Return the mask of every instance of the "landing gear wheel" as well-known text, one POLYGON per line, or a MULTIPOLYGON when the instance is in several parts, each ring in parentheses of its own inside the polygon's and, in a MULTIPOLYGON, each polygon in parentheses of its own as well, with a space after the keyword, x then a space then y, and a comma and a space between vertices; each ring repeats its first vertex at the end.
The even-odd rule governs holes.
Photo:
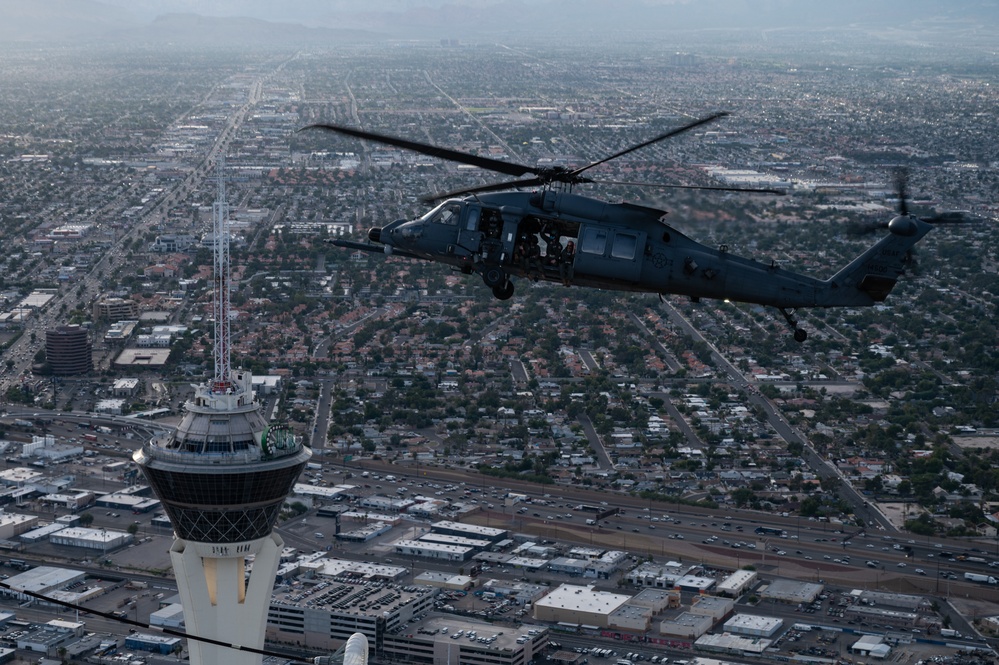
POLYGON ((489 267, 482 271, 482 277, 486 286, 495 290, 508 282, 505 271, 498 267, 489 267))
POLYGON ((792 329, 794 340, 799 343, 803 343, 807 338, 807 332, 798 326, 798 322, 794 316, 794 310, 789 310, 785 308, 779 308, 779 310, 785 319, 788 325, 792 329))
POLYGON ((514 284, 508 280, 500 285, 494 286, 492 290, 495 297, 500 300, 506 300, 512 297, 514 293, 514 284))

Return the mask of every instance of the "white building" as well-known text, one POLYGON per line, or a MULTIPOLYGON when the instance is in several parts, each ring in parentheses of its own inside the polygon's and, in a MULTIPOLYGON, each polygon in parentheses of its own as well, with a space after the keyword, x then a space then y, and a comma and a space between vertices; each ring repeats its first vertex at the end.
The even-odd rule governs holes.
POLYGON ((771 637, 783 626, 783 620, 779 618, 745 614, 737 614, 724 623, 724 628, 727 632, 757 637, 771 637))
POLYGON ((738 570, 727 577, 716 587, 715 592, 721 595, 726 595, 734 597, 738 597, 751 588, 756 582, 758 575, 757 571, 743 570, 738 570))
POLYGON ((596 590, 591 586, 582 586, 563 584, 533 604, 534 618, 541 621, 561 622, 603 627, 608 627, 610 615, 628 602, 632 596, 596 590))
POLYGON ((400 539, 391 544, 397 554, 442 560, 460 562, 469 560, 475 552, 474 548, 463 546, 438 543, 431 543, 408 539, 400 539))
POLYGON ((76 527, 69 527, 61 530, 51 535, 49 539, 51 544, 91 549, 106 552, 125 546, 133 541, 133 536, 126 532, 113 530, 76 527))

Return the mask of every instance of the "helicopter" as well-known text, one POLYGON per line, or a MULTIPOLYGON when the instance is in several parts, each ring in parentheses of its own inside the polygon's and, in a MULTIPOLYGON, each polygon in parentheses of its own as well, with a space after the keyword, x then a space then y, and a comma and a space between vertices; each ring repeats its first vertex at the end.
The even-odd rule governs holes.
POLYGON ((592 180, 583 173, 594 167, 729 115, 719 112, 704 116, 656 137, 579 168, 527 166, 348 127, 329 124, 313 124, 299 130, 317 129, 375 142, 505 174, 518 179, 477 186, 425 197, 424 203, 437 205, 416 219, 402 219, 368 230, 368 243, 336 238, 329 242, 342 248, 448 264, 466 274, 478 274, 497 299, 505 300, 514 296, 514 278, 560 283, 569 286, 687 296, 696 302, 705 297, 774 307, 782 314, 796 341, 804 342, 808 336, 795 317, 796 309, 870 306, 884 301, 905 271, 912 247, 932 229, 931 221, 911 215, 905 206, 904 185, 900 184, 900 210, 886 225, 888 233, 849 264, 825 280, 785 270, 775 262, 765 263, 733 254, 723 245, 716 250, 692 239, 664 222, 667 211, 627 202, 614 203, 572 193, 574 185, 593 183, 781 194, 782 190, 716 186, 670 185, 592 180))

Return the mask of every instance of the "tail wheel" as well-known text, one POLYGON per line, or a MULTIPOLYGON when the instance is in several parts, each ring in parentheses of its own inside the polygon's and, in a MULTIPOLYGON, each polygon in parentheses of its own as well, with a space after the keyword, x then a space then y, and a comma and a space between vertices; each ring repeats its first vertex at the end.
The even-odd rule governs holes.
POLYGON ((503 284, 494 286, 492 290, 495 297, 500 300, 506 300, 512 297, 515 289, 512 281, 506 280, 503 284))

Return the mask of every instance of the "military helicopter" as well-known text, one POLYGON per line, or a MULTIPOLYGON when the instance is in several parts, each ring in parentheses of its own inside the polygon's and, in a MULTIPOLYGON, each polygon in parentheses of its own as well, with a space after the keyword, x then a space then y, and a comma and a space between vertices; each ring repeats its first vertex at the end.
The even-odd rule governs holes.
MULTIPOLYGON (((730 253, 725 246, 715 249, 696 242, 665 223, 666 211, 625 202, 613 203, 571 193, 574 185, 599 182, 582 175, 594 167, 729 115, 722 112, 705 116, 666 133, 579 168, 527 166, 342 126, 321 123, 302 128, 323 130, 396 147, 505 174, 518 179, 457 190, 424 198, 425 203, 441 202, 417 219, 395 221, 369 230, 367 243, 336 238, 331 244, 344 248, 450 264, 466 274, 478 274, 497 299, 506 300, 514 294, 513 277, 612 290, 686 295, 695 300, 710 298, 772 306, 779 310, 799 343, 808 337, 793 315, 798 308, 868 306, 884 301, 905 269, 911 248, 930 231, 933 225, 908 213, 901 195, 900 212, 887 223, 888 234, 841 270, 825 280, 784 270, 776 262, 764 263, 730 253)), ((784 194, 780 190, 609 182, 615 184, 784 194)))

